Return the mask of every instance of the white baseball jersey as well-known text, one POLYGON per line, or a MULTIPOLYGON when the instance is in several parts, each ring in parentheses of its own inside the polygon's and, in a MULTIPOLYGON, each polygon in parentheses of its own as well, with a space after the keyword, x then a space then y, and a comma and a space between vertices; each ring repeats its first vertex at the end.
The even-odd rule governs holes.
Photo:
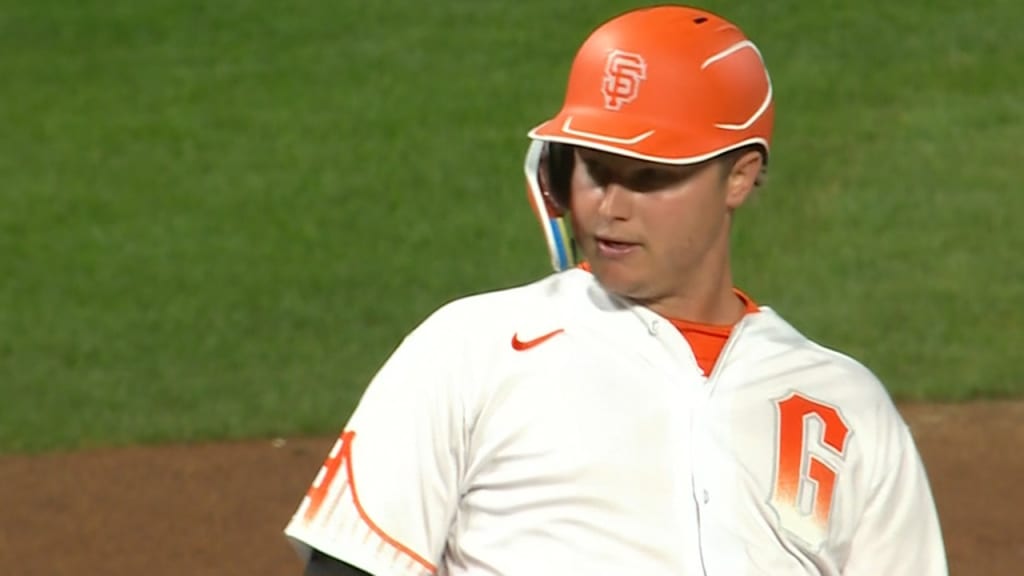
POLYGON ((910 433, 878 379, 856 361, 809 341, 767 306, 743 318, 735 327, 712 373, 706 378, 685 339, 665 318, 607 294, 588 271, 573 269, 523 287, 464 298, 442 307, 410 334, 376 375, 285 532, 302 554, 311 547, 378 576, 483 575, 804 576, 935 576, 947 574, 943 543, 928 482, 910 433))

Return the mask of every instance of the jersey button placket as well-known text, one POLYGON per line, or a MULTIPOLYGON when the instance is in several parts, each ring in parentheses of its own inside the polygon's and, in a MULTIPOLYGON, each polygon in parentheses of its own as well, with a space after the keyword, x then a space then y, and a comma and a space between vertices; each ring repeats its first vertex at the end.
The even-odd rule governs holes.
MULTIPOLYGON (((656 318, 647 321, 647 328, 650 335, 655 338, 679 361, 679 352, 675 345, 675 341, 671 338, 666 337, 662 329, 665 323, 660 319, 656 318)), ((696 359, 693 355, 692 350, 687 348, 688 353, 685 362, 692 366, 694 374, 701 383, 706 382, 707 378, 704 372, 697 363, 696 359)))

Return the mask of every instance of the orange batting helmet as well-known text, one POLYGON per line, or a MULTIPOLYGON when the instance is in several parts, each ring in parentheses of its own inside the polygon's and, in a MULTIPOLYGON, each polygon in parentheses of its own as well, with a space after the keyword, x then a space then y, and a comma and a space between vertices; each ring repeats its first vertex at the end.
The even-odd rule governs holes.
POLYGON ((666 5, 634 10, 611 19, 594 30, 581 46, 572 65, 564 102, 559 114, 528 132, 533 142, 527 154, 526 170, 532 206, 543 224, 556 271, 572 266, 571 241, 561 216, 568 206, 566 170, 571 170, 572 154, 559 145, 580 146, 649 161, 671 164, 695 164, 748 145, 761 146, 767 160, 774 117, 773 87, 760 52, 738 27, 713 13, 691 7, 666 5))

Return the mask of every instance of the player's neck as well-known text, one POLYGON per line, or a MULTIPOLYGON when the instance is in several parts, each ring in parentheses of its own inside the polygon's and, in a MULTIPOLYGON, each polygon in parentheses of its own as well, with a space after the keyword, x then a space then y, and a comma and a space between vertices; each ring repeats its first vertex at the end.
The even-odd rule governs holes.
POLYGON ((644 303, 650 309, 664 317, 691 322, 711 325, 732 326, 745 315, 746 307, 741 299, 735 293, 732 275, 727 262, 722 268, 711 273, 696 274, 692 277, 706 279, 704 282, 695 282, 689 285, 679 287, 676 291, 655 301, 644 303))

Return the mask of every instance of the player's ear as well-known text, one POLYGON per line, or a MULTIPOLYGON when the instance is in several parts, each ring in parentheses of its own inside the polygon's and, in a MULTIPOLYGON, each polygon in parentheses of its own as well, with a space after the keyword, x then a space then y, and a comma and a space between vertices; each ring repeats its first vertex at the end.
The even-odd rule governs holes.
POLYGON ((725 168, 726 204, 729 208, 735 209, 743 205, 756 186, 764 168, 764 158, 761 152, 755 149, 749 149, 736 156, 726 159, 727 164, 725 168))

